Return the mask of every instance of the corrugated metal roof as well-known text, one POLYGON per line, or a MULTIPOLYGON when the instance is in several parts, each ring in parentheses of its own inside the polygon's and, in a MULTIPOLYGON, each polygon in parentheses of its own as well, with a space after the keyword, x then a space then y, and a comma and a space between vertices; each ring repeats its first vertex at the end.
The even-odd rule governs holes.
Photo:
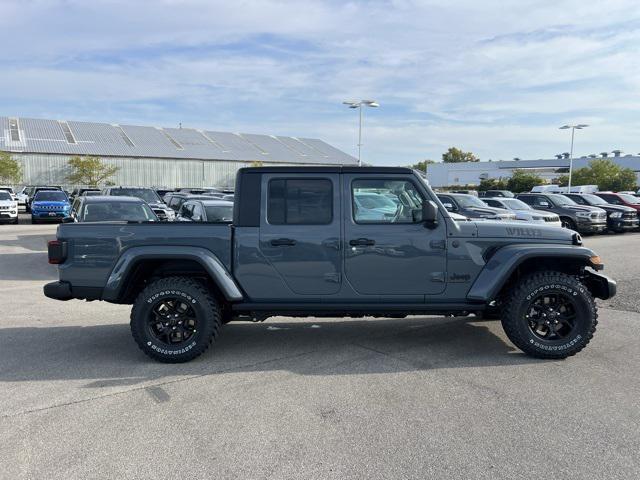
POLYGON ((255 161, 312 164, 352 165, 358 163, 355 158, 321 140, 301 138, 211 131, 188 128, 161 128, 157 127, 40 119, 19 118, 20 144, 12 143, 9 128, 9 117, 0 117, 0 150, 28 153, 36 153, 127 157, 255 161), (65 135, 67 124, 76 143, 70 143, 65 135))

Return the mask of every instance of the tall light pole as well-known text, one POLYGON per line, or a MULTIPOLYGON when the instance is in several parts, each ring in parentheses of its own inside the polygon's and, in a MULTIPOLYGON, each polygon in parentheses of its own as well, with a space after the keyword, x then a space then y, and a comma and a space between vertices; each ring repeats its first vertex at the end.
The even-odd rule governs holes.
POLYGON ((588 127, 588 125, 584 124, 578 124, 576 125, 564 125, 558 128, 561 129, 571 129, 571 144, 569 157, 570 161, 569 172, 568 189, 568 193, 571 193, 572 176, 573 156, 574 136, 576 128, 578 130, 588 127))
POLYGON ((342 103, 353 109, 359 109, 359 121, 358 144, 358 166, 362 165, 361 157, 362 137, 363 106, 370 107, 379 107, 379 105, 376 101, 372 100, 349 100, 342 103))

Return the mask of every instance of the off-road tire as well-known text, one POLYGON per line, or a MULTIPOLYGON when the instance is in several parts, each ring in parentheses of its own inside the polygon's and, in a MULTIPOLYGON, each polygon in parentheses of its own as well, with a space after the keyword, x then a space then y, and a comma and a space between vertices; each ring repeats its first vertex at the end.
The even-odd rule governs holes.
POLYGON ((153 282, 149 285, 137 296, 131 312, 130 325, 133 338, 143 352, 153 359, 165 363, 180 363, 187 362, 197 357, 206 351, 219 334, 221 323, 219 306, 211 293, 203 284, 192 278, 175 276, 163 278, 153 282), (150 330, 148 321, 153 305, 164 297, 169 298, 177 295, 185 299, 196 314, 197 322, 197 328, 193 338, 188 341, 188 345, 169 346, 155 338, 150 330))
POLYGON ((544 271, 534 273, 521 279, 507 295, 503 307, 502 324, 507 337, 520 349, 532 357, 547 359, 561 359, 574 355, 583 349, 593 337, 597 324, 597 308, 593 297, 588 288, 574 276, 555 271, 544 271), (570 296, 575 305, 576 319, 574 328, 567 337, 557 340, 544 340, 535 335, 529 327, 529 323, 525 316, 535 300, 536 296, 541 293, 559 293, 570 296))

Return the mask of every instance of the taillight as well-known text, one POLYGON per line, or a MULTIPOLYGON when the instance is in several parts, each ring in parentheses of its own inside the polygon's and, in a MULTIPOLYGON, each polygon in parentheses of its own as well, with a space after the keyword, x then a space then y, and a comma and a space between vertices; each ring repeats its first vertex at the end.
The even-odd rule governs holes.
POLYGON ((67 251, 67 243, 64 241, 56 240, 52 240, 48 242, 48 262, 51 264, 59 264, 63 263, 66 259, 67 251))

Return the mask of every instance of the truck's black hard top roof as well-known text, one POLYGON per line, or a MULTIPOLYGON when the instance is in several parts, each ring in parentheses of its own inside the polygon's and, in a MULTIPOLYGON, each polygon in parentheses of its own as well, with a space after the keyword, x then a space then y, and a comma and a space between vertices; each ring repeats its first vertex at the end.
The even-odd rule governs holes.
POLYGON ((266 167, 245 167, 240 169, 239 173, 255 172, 256 173, 370 173, 380 173, 384 174, 399 173, 404 174, 413 172, 412 168, 402 167, 381 167, 335 166, 270 166, 266 167))

